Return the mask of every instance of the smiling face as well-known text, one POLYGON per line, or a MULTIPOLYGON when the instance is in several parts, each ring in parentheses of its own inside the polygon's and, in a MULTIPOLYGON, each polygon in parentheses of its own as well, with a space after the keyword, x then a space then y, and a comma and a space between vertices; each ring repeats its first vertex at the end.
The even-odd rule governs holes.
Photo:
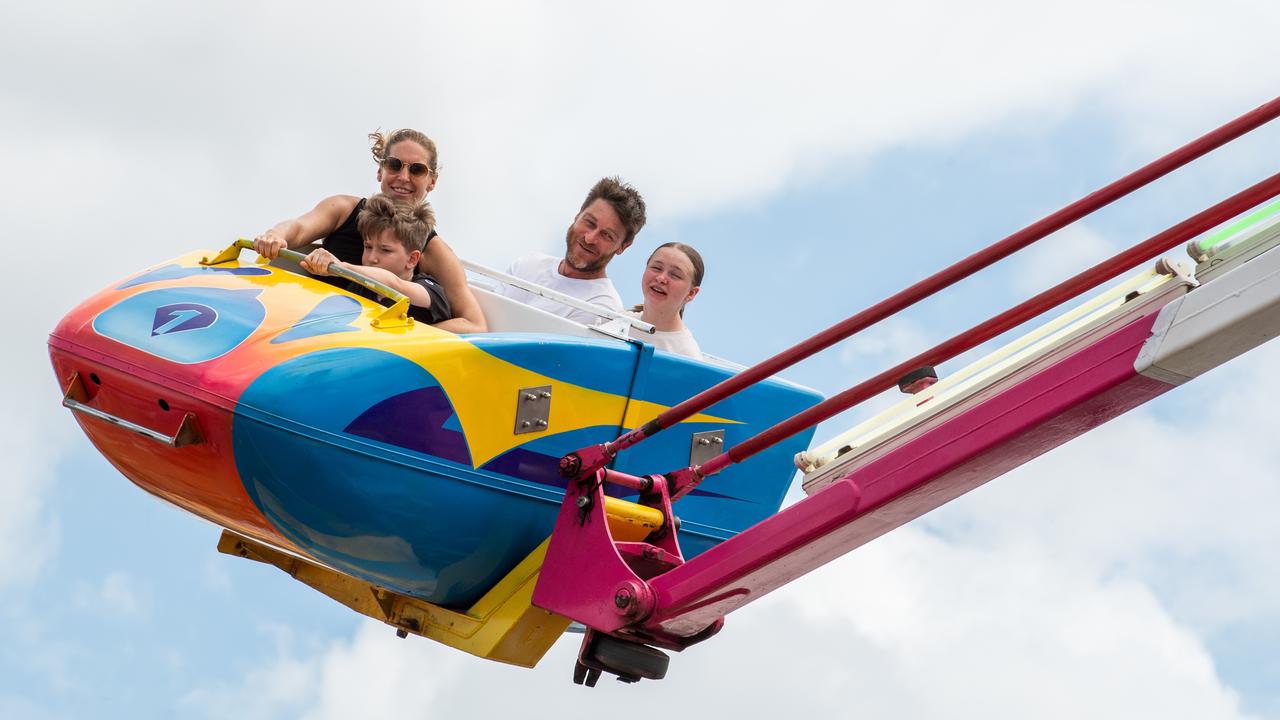
POLYGON ((695 272, 693 262, 686 254, 673 247, 660 247, 651 256, 642 275, 642 289, 645 311, 663 314, 678 313, 686 303, 697 295, 699 289, 695 284, 695 272))
POLYGON ((420 255, 419 251, 409 251, 392 228, 387 228, 375 235, 365 237, 362 265, 383 268, 406 280, 412 279, 414 269, 417 265, 420 255))
POLYGON ((415 164, 429 168, 433 166, 434 159, 429 151, 418 143, 411 140, 401 140, 386 150, 386 158, 399 160, 400 170, 392 171, 385 162, 379 166, 377 178, 381 185, 381 192, 402 203, 419 203, 434 188, 437 178, 436 173, 430 171, 415 176, 412 171, 415 164))
POLYGON ((611 259, 625 250, 626 229, 611 205, 603 199, 597 199, 582 210, 568 230, 566 236, 566 255, 560 271, 569 278, 587 279, 605 277, 605 268, 611 259))

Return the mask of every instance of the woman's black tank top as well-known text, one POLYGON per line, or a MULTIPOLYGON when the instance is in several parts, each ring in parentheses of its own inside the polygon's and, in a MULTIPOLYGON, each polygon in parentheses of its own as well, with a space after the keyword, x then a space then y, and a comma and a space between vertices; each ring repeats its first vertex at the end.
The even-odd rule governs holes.
MULTIPOLYGON (((338 260, 355 265, 362 265, 363 241, 357 229, 358 215, 366 203, 366 199, 361 199, 349 215, 337 229, 322 241, 323 247, 334 255, 338 260)), ((427 243, 437 235, 433 228, 427 239, 427 243)))

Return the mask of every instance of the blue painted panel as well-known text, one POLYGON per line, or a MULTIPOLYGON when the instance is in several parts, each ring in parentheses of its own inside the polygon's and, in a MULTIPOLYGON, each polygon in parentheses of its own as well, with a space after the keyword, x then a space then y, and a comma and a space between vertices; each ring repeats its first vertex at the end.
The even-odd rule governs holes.
POLYGON ((260 376, 241 397, 232 430, 237 469, 253 501, 281 533, 319 559, 343 571, 394 590, 448 605, 466 604, 477 598, 550 534, 564 489, 557 470, 559 457, 574 449, 616 437, 617 426, 587 428, 536 438, 474 470, 451 403, 437 381, 419 365, 396 355, 372 349, 342 348, 316 352, 288 361, 260 376))
POLYGON ((186 267, 174 264, 161 267, 141 275, 120 285, 117 289, 125 289, 147 283, 179 279, 202 275, 218 274, 242 276, 262 276, 271 274, 269 269, 257 267, 227 267, 205 266, 186 267))
POLYGON ((93 321, 93 328, 99 334, 153 355, 178 363, 188 364, 208 361, 230 352, 257 329, 265 317, 265 308, 257 298, 261 290, 233 290, 183 287, 143 292, 128 298, 100 313, 93 321))
POLYGON ((629 395, 637 348, 625 342, 610 339, 594 340, 564 336, 540 336, 527 333, 468 335, 468 340, 493 356, 540 374, 597 391, 624 396, 629 395))
POLYGON ((293 326, 272 340, 273 344, 286 342, 328 334, 357 331, 351 324, 361 314, 361 305, 356 299, 343 295, 333 295, 326 297, 293 326))
MULTIPOLYGON (((232 433, 237 467, 248 493, 267 518, 291 541, 337 569, 390 589, 446 605, 461 606, 473 601, 549 535, 564 490, 557 463, 565 453, 617 437, 617 426, 601 426, 536 437, 474 469, 450 399, 426 369, 399 356, 368 348, 335 348, 297 357, 263 374, 242 394, 232 433)), ((712 478, 676 508, 683 521, 680 545, 691 558, 756 520, 774 512, 791 478, 789 447, 712 478)), ((714 426, 688 423, 660 434, 624 454, 618 467, 631 472, 669 471, 686 464, 690 432, 714 426)), ((751 424, 730 427, 730 443, 743 439, 783 412, 809 403, 812 397, 787 388, 748 391, 747 398, 724 406, 751 424)), ((679 374, 672 382, 699 389, 724 377, 724 370, 667 362, 661 354, 647 364, 647 385, 666 383, 667 373, 679 374)), ((633 358, 596 343, 573 343, 573 353, 632 363, 633 358)), ((533 356, 545 359, 546 346, 564 345, 524 337, 533 356)), ((506 339, 503 352, 519 363, 523 354, 506 339)), ((625 377, 630 364, 612 368, 625 377)))

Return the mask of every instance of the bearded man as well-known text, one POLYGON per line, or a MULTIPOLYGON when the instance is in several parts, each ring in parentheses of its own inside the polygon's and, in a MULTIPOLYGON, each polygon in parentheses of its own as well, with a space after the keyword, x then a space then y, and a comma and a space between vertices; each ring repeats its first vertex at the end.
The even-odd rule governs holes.
MULTIPOLYGON (((566 250, 563 258, 537 253, 524 256, 514 262, 508 272, 516 277, 617 312, 623 309, 620 297, 606 273, 606 267, 615 255, 622 254, 646 222, 644 201, 636 189, 615 176, 602 179, 592 187, 566 234, 566 250)), ((530 305, 587 325, 596 324, 601 318, 592 314, 511 286, 504 286, 501 292, 507 296, 530 305)))

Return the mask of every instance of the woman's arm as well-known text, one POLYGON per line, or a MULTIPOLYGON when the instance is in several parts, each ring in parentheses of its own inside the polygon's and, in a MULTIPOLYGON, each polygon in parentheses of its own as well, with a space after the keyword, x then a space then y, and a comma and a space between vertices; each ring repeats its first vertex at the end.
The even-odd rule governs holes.
POLYGON ((419 260, 419 270, 433 276, 443 287, 455 317, 434 326, 455 333, 488 332, 487 322, 479 303, 468 284, 464 268, 450 247, 437 235, 428 243, 419 260))
POLYGON ((281 249, 293 249, 306 245, 331 234, 341 226, 359 202, 359 197, 347 195, 336 195, 324 199, 313 209, 298 217, 280 222, 254 239, 255 252, 273 260, 281 249))

